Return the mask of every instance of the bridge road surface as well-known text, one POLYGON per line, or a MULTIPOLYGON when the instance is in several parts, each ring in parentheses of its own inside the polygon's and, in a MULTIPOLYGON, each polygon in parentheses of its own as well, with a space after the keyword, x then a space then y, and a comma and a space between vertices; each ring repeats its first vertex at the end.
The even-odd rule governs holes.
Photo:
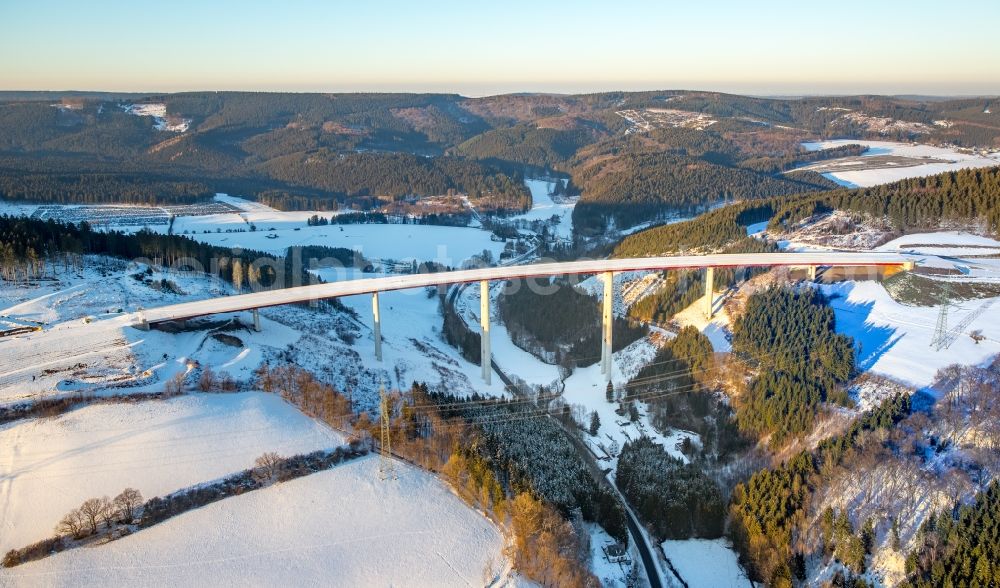
POLYGON ((913 260, 896 254, 839 252, 809 252, 799 253, 728 254, 610 259, 505 266, 422 274, 413 274, 343 281, 277 289, 245 294, 220 297, 142 310, 137 314, 137 324, 149 324, 316 300, 403 289, 473 282, 484 280, 501 281, 512 279, 574 274, 591 274, 653 270, 754 267, 804 267, 813 266, 868 267, 904 266, 913 260))

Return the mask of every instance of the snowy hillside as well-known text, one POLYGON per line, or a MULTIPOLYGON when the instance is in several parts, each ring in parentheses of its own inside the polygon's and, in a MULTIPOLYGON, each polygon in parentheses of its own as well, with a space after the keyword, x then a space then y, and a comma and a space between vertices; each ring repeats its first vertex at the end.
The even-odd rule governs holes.
MULTIPOLYGON (((855 340, 859 368, 888 377, 916 388, 924 388, 932 383, 937 370, 952 364, 979 365, 1000 353, 1000 305, 989 305, 986 310, 956 336, 953 343, 946 349, 937 350, 931 346, 940 310, 938 306, 920 306, 908 305, 895 301, 880 283, 869 281, 841 283, 824 287, 836 314, 838 331, 851 335, 855 340), (975 329, 981 330, 984 340, 977 343, 966 332, 975 329)), ((951 312, 953 318, 951 329, 990 300, 957 301, 951 312)))
POLYGON ((168 116, 166 104, 160 103, 146 103, 144 104, 125 104, 120 106, 124 111, 135 116, 146 117, 152 117, 154 121, 154 128, 159 131, 167 131, 181 133, 186 132, 190 127, 192 120, 173 116, 168 116))
POLYGON ((746 573, 740 566, 737 560, 737 555, 725 539, 714 540, 693 539, 684 541, 670 540, 662 542, 663 550, 677 571, 691 588, 731 588, 750 585, 746 573))
POLYGON ((506 575, 502 535, 487 519, 469 508, 432 475, 400 463, 398 481, 380 482, 377 457, 368 457, 301 478, 211 504, 98 548, 72 550, 11 569, 0 569, 0 584, 23 586, 171 585, 184 586, 252 585, 360 585, 459 586, 483 585, 506 575))
POLYGON ((187 395, 167 400, 90 405, 53 418, 16 421, 0 426, 0 552, 50 537, 59 519, 86 499, 105 495, 114 496, 127 487, 137 488, 147 499, 253 467, 254 458, 270 450, 286 456, 337 447, 345 442, 341 435, 303 415, 276 395, 253 392, 229 394, 187 395))

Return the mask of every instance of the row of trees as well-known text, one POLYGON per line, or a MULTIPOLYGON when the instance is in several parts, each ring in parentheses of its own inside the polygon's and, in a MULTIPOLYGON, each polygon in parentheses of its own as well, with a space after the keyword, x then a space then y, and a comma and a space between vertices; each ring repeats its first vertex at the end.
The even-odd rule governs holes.
POLYGON ((759 172, 776 174, 782 172, 787 171, 804 164, 838 158, 854 156, 860 156, 868 150, 867 146, 856 144, 851 144, 813 151, 804 151, 776 157, 763 157, 750 159, 740 162, 742 166, 759 172))
POLYGON ((127 488, 111 500, 106 496, 87 499, 79 506, 62 517, 55 528, 55 537, 43 540, 22 548, 12 549, 5 554, 1 562, 3 567, 12 567, 25 562, 39 559, 66 548, 73 541, 93 536, 101 532, 111 533, 119 525, 132 526, 143 511, 143 497, 137 489, 127 488))
POLYGON ((71 536, 78 539, 88 535, 92 535, 97 533, 101 524, 109 528, 116 523, 125 524, 131 524, 138 513, 143 501, 141 493, 133 488, 126 488, 112 500, 106 496, 98 498, 91 498, 86 500, 77 508, 66 514, 60 521, 56 527, 56 533, 71 536))

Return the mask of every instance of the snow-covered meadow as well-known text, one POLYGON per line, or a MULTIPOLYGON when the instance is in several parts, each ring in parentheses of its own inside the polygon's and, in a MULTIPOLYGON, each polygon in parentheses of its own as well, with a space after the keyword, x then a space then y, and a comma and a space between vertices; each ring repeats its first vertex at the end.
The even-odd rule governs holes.
POLYGON ((154 124, 154 128, 159 131, 167 131, 181 133, 186 132, 190 127, 192 120, 168 115, 166 105, 162 103, 143 103, 141 104, 124 104, 120 106, 125 112, 136 116, 153 118, 154 124))
POLYGON ((430 225, 390 224, 358 224, 307 226, 305 213, 290 213, 266 211, 192 217, 179 217, 175 222, 175 233, 189 231, 189 236, 199 241, 226 248, 250 249, 283 256, 289 247, 313 245, 345 248, 358 251, 367 258, 377 259, 432 261, 457 268, 464 261, 487 250, 497 259, 503 248, 504 243, 491 240, 490 233, 477 228, 430 225), (257 230, 250 231, 250 224, 254 225, 257 230))
POLYGON ((256 457, 269 450, 287 456, 343 445, 343 436, 307 417, 276 395, 250 392, 227 394, 196 394, 154 401, 102 403, 86 406, 52 418, 23 420, 0 425, 0 553, 50 537, 60 518, 88 498, 117 494, 127 487, 137 488, 147 499, 225 476, 252 467, 256 457))
POLYGON ((831 305, 835 311, 837 330, 855 338, 857 362, 860 369, 884 376, 918 389, 927 387, 932 383, 938 370, 952 364, 979 365, 990 360, 1000 352, 1000 304, 991 304, 989 300, 954 301, 950 313, 951 320, 949 328, 953 329, 966 318, 986 304, 990 305, 958 334, 947 348, 937 349, 931 345, 935 333, 940 307, 908 305, 895 301, 882 284, 874 281, 842 282, 821 287, 831 299, 831 305), (973 330, 980 330, 985 339, 977 343, 968 333, 973 330))
POLYGON ((665 554, 670 560, 674 568, 691 588, 733 588, 752 585, 745 572, 739 564, 736 554, 726 539, 709 540, 697 539, 664 541, 661 545, 665 554))
POLYGON ((523 214, 510 217, 511 220, 539 221, 549 221, 554 215, 560 219, 555 228, 555 234, 564 239, 572 239, 572 212, 578 198, 562 198, 558 201, 553 200, 551 193, 556 181, 563 182, 563 180, 526 179, 525 182, 532 196, 532 208, 523 214))
MULTIPOLYGON (((919 278, 926 284, 949 285, 956 290, 962 287, 977 287, 987 294, 970 299, 954 298, 949 305, 947 326, 948 345, 940 349, 932 346, 942 305, 935 292, 923 295, 924 303, 919 305, 898 300, 892 283, 864 279, 821 285, 836 313, 837 330, 853 337, 856 343, 856 357, 859 368, 917 389, 925 389, 932 384, 939 369, 952 364, 981 365, 1000 354, 1000 297, 988 295, 991 290, 1000 291, 1000 241, 984 236, 958 231, 906 234, 876 247, 876 251, 905 253, 917 262, 919 278), (976 331, 981 338, 978 342, 969 335, 976 331)), ((829 248, 807 239, 796 240, 794 233, 791 240, 780 242, 785 250, 815 251, 829 248)), ((858 233, 866 232, 868 228, 860 227, 858 233)))
POLYGON ((398 480, 381 481, 376 456, 351 461, 327 470, 207 505, 95 549, 74 549, 10 569, 0 569, 0 584, 35 586, 181 585, 188 586, 251 585, 341 585, 471 586, 505 582, 510 570, 503 555, 503 535, 484 516, 470 509, 433 475, 398 462, 398 480))
MULTIPOLYGON (((804 148, 814 151, 852 144, 866 145, 870 149, 860 157, 869 157, 889 155, 917 159, 928 159, 927 163, 895 167, 888 166, 877 169, 827 172, 822 174, 827 178, 848 187, 867 187, 908 178, 925 176, 967 168, 987 167, 1000 165, 1000 153, 984 155, 959 151, 955 149, 921 144, 884 141, 858 140, 849 140, 845 139, 803 143, 804 148)), ((835 164, 837 160, 820 162, 825 165, 835 164)), ((801 169, 809 169, 809 165, 801 169)))

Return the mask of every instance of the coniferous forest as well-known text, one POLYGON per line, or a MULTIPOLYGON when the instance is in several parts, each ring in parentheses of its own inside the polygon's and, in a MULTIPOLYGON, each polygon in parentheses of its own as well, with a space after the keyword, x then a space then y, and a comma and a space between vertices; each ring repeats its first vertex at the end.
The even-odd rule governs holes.
MULTIPOLYGON (((881 437, 910 414, 911 407, 909 395, 896 395, 860 417, 842 434, 822 441, 814 451, 802 451, 774 468, 761 470, 753 474, 748 481, 737 485, 733 492, 730 507, 730 533, 752 578, 772 586, 790 586, 805 579, 801 563, 802 553, 796 550, 796 538, 802 535, 808 527, 807 517, 811 498, 837 464, 848 463, 872 440, 881 437)), ((854 571, 864 571, 859 566, 854 571)))
POLYGON ((619 456, 616 484, 643 520, 652 527, 658 539, 683 539, 692 537, 713 538, 721 536, 725 522, 725 508, 721 494, 714 482, 705 476, 697 466, 683 463, 680 459, 670 456, 662 446, 647 437, 641 437, 625 444, 619 456))
POLYGON ((944 220, 967 226, 979 227, 994 235, 1000 234, 1000 168, 962 170, 920 178, 908 179, 869 188, 843 189, 740 203, 715 210, 689 221, 657 227, 628 236, 616 247, 614 254, 621 257, 658 255, 682 252, 715 252, 746 238, 746 225, 769 220, 772 228, 779 229, 814 215, 841 209, 887 218, 897 230, 908 231, 938 228, 944 220))
POLYGON ((842 386, 854 373, 854 355, 853 342, 849 337, 836 333, 834 313, 818 290, 807 288, 797 290, 774 287, 750 296, 744 312, 733 325, 733 352, 751 364, 756 374, 748 384, 747 399, 738 407, 738 420, 743 429, 760 434, 771 434, 774 442, 781 442, 785 437, 809 431, 821 402, 848 403, 848 398, 842 386))
POLYGON ((986 490, 978 494, 972 504, 960 506, 931 515, 921 527, 918 547, 906 559, 906 569, 909 577, 904 586, 916 588, 939 586, 950 586, 965 588, 1000 585, 1000 483, 993 481, 986 490))
POLYGON ((0 197, 35 202, 169 204, 198 202, 218 191, 244 195, 283 209, 374 209, 404 198, 416 200, 455 192, 468 195, 481 211, 523 210, 530 203, 521 179, 525 172, 568 175, 582 199, 573 214, 576 225, 584 234, 599 233, 609 221, 619 228, 656 219, 702 211, 725 202, 837 189, 831 181, 811 172, 784 173, 801 164, 861 153, 857 144, 810 152, 799 144, 813 137, 919 138, 904 132, 897 137, 834 122, 847 109, 924 124, 932 128, 923 140, 984 147, 995 146, 998 134, 969 100, 929 102, 899 98, 850 97, 792 100, 764 99, 704 92, 614 92, 575 96, 518 95, 468 98, 450 94, 294 94, 239 92, 197 92, 159 95, 93 93, 68 96, 62 104, 54 93, 0 93, 0 197), (668 98, 678 110, 715 118, 716 124, 700 129, 663 125, 636 134, 621 113, 659 108, 668 98), (168 120, 186 122, 185 131, 157 131, 151 119, 126 112, 134 104, 163 104, 168 120), (946 128, 931 124, 942 117, 953 123, 946 128))

